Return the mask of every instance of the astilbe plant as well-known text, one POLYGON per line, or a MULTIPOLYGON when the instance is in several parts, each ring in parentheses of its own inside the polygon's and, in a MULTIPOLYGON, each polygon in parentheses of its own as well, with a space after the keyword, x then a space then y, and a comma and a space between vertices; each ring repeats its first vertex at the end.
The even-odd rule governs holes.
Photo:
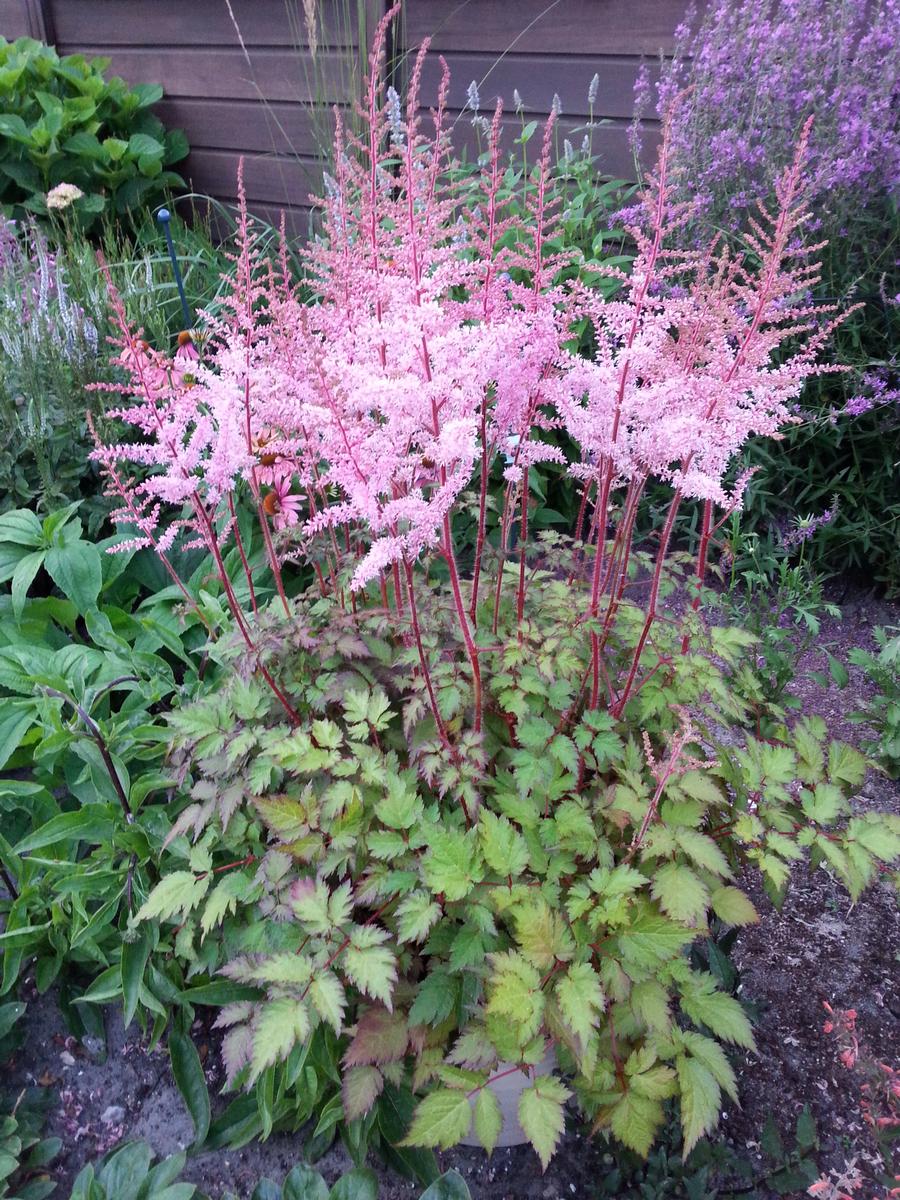
POLYGON ((723 725, 747 717, 726 679, 753 641, 738 630, 706 630, 691 605, 682 623, 659 603, 685 575, 668 542, 681 498, 707 502, 698 578, 719 507, 738 507, 743 481, 725 482, 729 462, 750 432, 775 435, 826 337, 832 315, 797 302, 817 270, 801 239, 805 135, 778 191, 778 211, 758 211, 752 264, 713 247, 685 255, 669 247, 687 212, 672 200, 665 143, 647 193, 635 267, 610 302, 585 289, 552 287, 555 210, 548 194, 552 115, 526 221, 498 217, 500 106, 494 116, 477 209, 456 204, 445 125, 446 69, 436 111, 419 115, 417 59, 404 115, 379 85, 384 23, 374 51, 363 142, 337 128, 336 174, 321 205, 326 235, 306 252, 315 300, 303 305, 286 274, 261 260, 243 214, 230 302, 210 328, 201 362, 165 361, 123 326, 119 361, 130 373, 129 399, 118 414, 138 436, 97 452, 137 541, 161 551, 174 575, 178 537, 206 546, 232 613, 209 652, 231 668, 228 684, 172 717, 174 767, 191 796, 172 833, 172 851, 184 864, 146 898, 137 920, 180 918, 177 947, 202 971, 222 965, 212 931, 237 908, 267 915, 223 970, 245 990, 220 1016, 229 1081, 251 1085, 284 1058, 295 1080, 314 1045, 343 1054, 343 1116, 366 1126, 385 1088, 426 1090, 408 1132, 409 1144, 449 1146, 474 1128, 488 1150, 498 1141, 501 1117, 489 1080, 520 1069, 530 1077, 518 1108, 522 1125, 546 1165, 558 1141, 571 1088, 592 1122, 644 1153, 677 1096, 688 1150, 717 1119, 722 1090, 734 1095, 735 1079, 719 1041, 753 1047, 744 1010, 685 954, 716 925, 756 921, 756 910, 732 879, 742 861, 756 862, 776 899, 805 847, 858 893, 900 849, 896 822, 868 814, 833 832, 866 768, 848 746, 825 747, 822 722, 803 721, 793 737, 715 748, 723 725), (562 427, 574 438, 585 501, 576 540, 528 536, 529 471, 559 453, 544 436, 562 427), (267 854, 212 866, 216 834, 241 805, 256 813, 271 835, 267 854), (654 558, 633 545, 634 512, 649 477, 672 484, 672 509, 654 558), (245 499, 257 510, 276 596, 267 604, 235 513, 245 499), (598 347, 590 362, 570 351, 570 327, 588 318, 598 347), (474 563, 461 569, 454 518, 474 521, 474 563), (310 565, 313 585, 300 595, 287 563, 310 565), (230 538, 245 580, 232 583, 223 558, 230 538), (534 1074, 551 1047, 560 1070, 534 1074), (627 589, 643 579, 643 605, 627 589))

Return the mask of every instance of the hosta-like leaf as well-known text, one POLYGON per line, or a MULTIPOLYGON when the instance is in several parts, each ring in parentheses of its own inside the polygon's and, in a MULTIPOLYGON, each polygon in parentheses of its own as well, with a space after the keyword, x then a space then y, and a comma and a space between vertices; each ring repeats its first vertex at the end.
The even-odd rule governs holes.
POLYGON ((519 1099, 518 1112, 520 1124, 536 1151, 545 1171, 564 1131, 564 1103, 571 1093, 555 1076, 538 1076, 532 1085, 523 1091, 519 1099))
POLYGON ((468 1134, 472 1123, 472 1110, 466 1092, 443 1088, 435 1091, 424 1098, 416 1108, 408 1135, 402 1145, 438 1147, 448 1149, 468 1134))

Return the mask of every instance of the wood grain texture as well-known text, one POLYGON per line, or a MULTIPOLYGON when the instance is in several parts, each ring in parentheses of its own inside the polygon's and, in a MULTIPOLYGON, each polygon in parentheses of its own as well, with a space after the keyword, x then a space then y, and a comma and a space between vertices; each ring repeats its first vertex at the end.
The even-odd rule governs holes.
MULTIPOLYGON (((448 103, 455 108, 465 108, 468 86, 473 79, 478 85, 482 111, 490 117, 497 99, 501 99, 507 112, 513 112, 513 92, 517 89, 523 100, 526 113, 547 115, 555 93, 560 96, 563 114, 587 117, 589 112, 588 91, 593 75, 598 74, 597 95, 593 112, 599 116, 631 119, 634 109, 634 86, 640 65, 640 59, 597 55, 548 55, 537 58, 511 54, 499 59, 491 53, 476 55, 461 53, 448 57, 451 75, 448 103)), ((441 73, 440 64, 436 54, 427 58, 423 74, 423 102, 434 104, 441 73)), ((653 82, 659 77, 658 65, 654 63, 652 69, 653 82)))
POLYGON ((303 104, 226 99, 202 99, 186 96, 165 96, 155 110, 167 126, 188 129, 192 146, 240 152, 267 153, 313 157, 320 149, 319 142, 324 136, 313 123, 309 108, 303 104))
POLYGON ((405 15, 407 45, 417 46, 425 36, 431 36, 434 48, 448 54, 463 51, 491 51, 496 55, 510 51, 539 55, 655 55, 672 51, 674 31, 687 8, 683 0, 454 0, 407 0, 405 15))
MULTIPOLYGON (((269 48, 255 48, 247 59, 240 49, 204 45, 198 32, 196 42, 176 46, 155 44, 113 48, 101 42, 64 44, 65 53, 77 52, 89 56, 103 54, 112 58, 111 70, 131 83, 160 82, 169 96, 265 101, 290 101, 309 104, 317 97, 317 82, 307 53, 269 48)), ((320 95, 328 104, 343 98, 342 71, 345 60, 337 53, 319 54, 319 66, 324 87, 320 95)))
POLYGON ((28 14, 23 0, 0 0, 0 35, 10 42, 24 36, 32 36, 28 14))
MULTIPOLYGON (((301 0, 231 0, 232 20, 226 0, 0 0, 0 32, 9 37, 28 33, 29 5, 43 5, 60 52, 110 56, 113 72, 132 82, 159 82, 166 91, 158 113, 167 124, 185 129, 193 151, 180 170, 197 191, 224 198, 235 197, 238 156, 246 156, 247 195, 252 207, 275 219, 285 205, 292 229, 308 228, 308 194, 320 187, 321 173, 314 160, 328 120, 311 112, 313 103, 346 103, 348 82, 361 55, 356 44, 359 13, 367 40, 389 0, 318 0, 317 49, 313 58, 301 0), (350 28, 341 14, 351 12, 350 28)), ((504 146, 511 147, 522 125, 513 112, 512 90, 521 92, 528 120, 545 118, 556 92, 564 109, 557 136, 581 144, 588 112, 587 89, 595 72, 599 77, 592 145, 603 173, 631 178, 634 168, 626 131, 633 112, 633 87, 641 56, 652 59, 672 48, 673 31, 684 14, 685 0, 405 0, 405 16, 395 45, 400 59, 427 35, 433 36, 433 54, 423 74, 423 103, 434 101, 439 73, 437 54, 446 55, 453 74, 449 101, 458 151, 472 156, 478 143, 464 108, 469 81, 479 82, 483 111, 489 114, 498 95, 505 101, 504 146)), ((644 145, 651 153, 655 137, 648 135, 644 145)))
MULTIPOLYGON (((321 165, 311 159, 251 154, 244 157, 244 177, 247 194, 256 201, 272 206, 310 207, 310 194, 321 191, 321 165)), ((183 172, 195 191, 207 192, 216 197, 234 197, 237 192, 237 175, 238 157, 234 152, 208 149, 198 149, 193 151, 183 172)))
MULTIPOLYGON (((108 46, 146 46, 157 42, 198 41, 207 46, 270 46, 292 49, 309 47, 309 36, 300 0, 232 0, 233 21, 224 0, 189 0, 185 3, 175 3, 171 0, 53 0, 57 38, 64 43, 86 43, 100 39, 108 46)), ((338 0, 320 0, 316 5, 318 14, 317 41, 325 49, 355 45, 357 4, 352 4, 354 28, 347 28, 342 16, 344 5, 338 0)), ((363 19, 371 27, 376 6, 369 0, 363 6, 363 19)))

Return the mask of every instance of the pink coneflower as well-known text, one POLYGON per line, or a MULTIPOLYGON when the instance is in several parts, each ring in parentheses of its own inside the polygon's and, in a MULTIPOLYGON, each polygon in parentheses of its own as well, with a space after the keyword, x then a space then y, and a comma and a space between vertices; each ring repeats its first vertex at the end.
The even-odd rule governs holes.
POLYGON ((272 489, 264 497, 262 506, 265 513, 272 518, 273 525, 276 530, 281 530, 299 523, 299 514, 302 502, 302 496, 291 492, 292 474, 288 472, 280 472, 272 478, 272 489))
POLYGON ((189 331, 185 330, 178 333, 177 343, 178 347, 175 353, 175 359, 182 361, 199 361, 199 353, 194 345, 193 334, 189 331))

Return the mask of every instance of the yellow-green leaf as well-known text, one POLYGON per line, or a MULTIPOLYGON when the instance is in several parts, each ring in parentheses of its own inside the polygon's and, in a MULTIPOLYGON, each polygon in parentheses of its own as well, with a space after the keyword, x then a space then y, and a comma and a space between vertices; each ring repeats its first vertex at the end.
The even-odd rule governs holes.
POLYGON ((477 1136, 482 1145, 489 1155, 494 1151, 501 1132, 503 1120, 499 1102, 491 1089, 486 1086, 480 1089, 477 1095, 474 1107, 474 1128, 477 1136))
POLYGON ((663 1121, 664 1113, 660 1102, 629 1089, 614 1106, 610 1113, 610 1126, 615 1137, 624 1145, 643 1157, 647 1157, 652 1146, 656 1133, 663 1121))
POLYGON ((684 1140, 683 1153, 685 1158, 700 1138, 714 1127, 718 1121, 720 1110, 720 1088, 713 1075, 696 1059, 680 1055, 676 1058, 676 1067, 681 1095, 681 1117, 684 1140))
POLYGON ((424 1098, 416 1108, 408 1135, 401 1145, 430 1147, 437 1146, 446 1150, 459 1142, 470 1130, 472 1119, 470 1104, 466 1092, 444 1088, 435 1091, 424 1098))
POLYGON ((759 922, 759 915, 750 899, 740 889, 730 886, 726 886, 714 890, 711 896, 711 903, 713 910, 720 920, 730 925, 739 926, 753 924, 759 922))
POLYGON ((547 1075, 537 1077, 532 1085, 520 1094, 518 1109, 519 1120, 523 1130, 536 1151, 545 1171, 549 1164, 564 1129, 565 1122, 563 1105, 571 1093, 556 1077, 547 1075))

